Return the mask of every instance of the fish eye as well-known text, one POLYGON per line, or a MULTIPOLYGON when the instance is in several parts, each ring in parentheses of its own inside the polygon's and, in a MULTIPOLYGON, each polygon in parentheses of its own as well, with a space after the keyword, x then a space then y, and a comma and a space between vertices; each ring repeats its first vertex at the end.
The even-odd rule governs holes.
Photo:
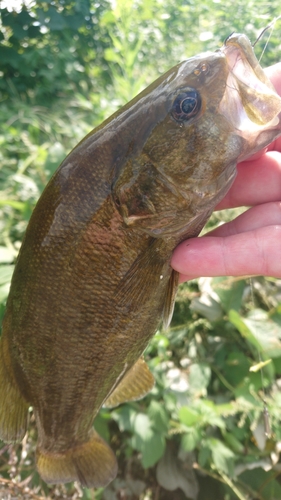
POLYGON ((201 107, 201 98, 200 93, 193 89, 188 90, 190 91, 183 92, 178 95, 175 99, 173 103, 171 113, 173 117, 176 121, 187 121, 194 117, 200 111, 201 107))

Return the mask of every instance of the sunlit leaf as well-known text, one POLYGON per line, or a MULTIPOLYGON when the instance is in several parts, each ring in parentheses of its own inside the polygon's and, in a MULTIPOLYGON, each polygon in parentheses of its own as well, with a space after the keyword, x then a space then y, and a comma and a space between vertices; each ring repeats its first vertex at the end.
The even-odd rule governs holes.
POLYGON ((193 426, 194 424, 199 423, 200 419, 199 413, 187 407, 181 407, 179 411, 179 418, 182 423, 187 426, 193 426))
POLYGON ((203 392, 207 387, 209 383, 211 375, 211 370, 209 366, 207 364, 203 363, 195 363, 191 365, 189 375, 189 379, 190 388, 192 391, 196 391, 203 392))
POLYGON ((229 319, 237 328, 250 344, 260 351, 262 357, 279 357, 281 354, 281 327, 268 316, 265 311, 256 310, 247 318, 242 318, 236 311, 232 310, 229 313, 229 319))
POLYGON ((2 285, 10 282, 11 278, 13 273, 14 267, 13 265, 1 265, 0 268, 0 285, 2 285))
POLYGON ((152 430, 151 421, 147 415, 142 413, 138 413, 140 414, 137 414, 134 420, 134 430, 137 435, 142 439, 144 440, 150 438, 152 434, 152 430))
POLYGON ((13 253, 12 249, 2 246, 0 246, 0 263, 9 263, 13 261, 15 256, 14 251, 13 253))

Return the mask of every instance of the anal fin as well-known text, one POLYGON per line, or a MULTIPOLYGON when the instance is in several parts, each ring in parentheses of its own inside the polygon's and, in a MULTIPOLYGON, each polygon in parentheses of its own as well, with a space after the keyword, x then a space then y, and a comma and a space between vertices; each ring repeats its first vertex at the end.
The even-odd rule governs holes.
POLYGON ((78 480, 83 487, 94 488, 105 486, 115 478, 117 473, 118 468, 116 458, 112 450, 102 438, 93 430, 88 441, 72 448, 63 453, 56 453, 48 452, 39 448, 37 449, 36 454, 37 468, 40 475, 46 483, 53 484, 65 483, 78 480))
POLYGON ((3 337, 0 339, 0 439, 6 442, 20 442, 23 438, 26 432, 28 424, 28 411, 29 405, 22 396, 12 373, 11 360, 8 349, 3 337))
POLYGON ((130 401, 134 401, 142 398, 153 388, 154 384, 154 378, 143 358, 141 357, 132 367, 126 374, 104 403, 104 407, 108 407, 109 408, 117 406, 122 403, 130 401))

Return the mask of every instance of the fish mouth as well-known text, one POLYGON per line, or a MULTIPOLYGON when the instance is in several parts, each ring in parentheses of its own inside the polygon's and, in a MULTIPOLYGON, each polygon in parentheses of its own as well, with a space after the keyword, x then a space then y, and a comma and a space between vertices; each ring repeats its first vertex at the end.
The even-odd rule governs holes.
MULTIPOLYGON (((223 46, 220 50, 226 58, 229 71, 227 79, 225 92, 219 107, 219 111, 228 121, 238 134, 244 138, 248 145, 247 149, 253 154, 256 150, 260 149, 273 140, 281 129, 281 108, 281 99, 277 94, 274 88, 261 67, 255 55, 251 44, 249 40, 245 35, 239 34, 233 34, 227 38, 223 46), (270 141, 270 131, 272 131, 272 138, 270 141), (262 135, 264 139, 258 140, 262 135)), ((239 160, 248 156, 247 152, 244 148, 239 160)))

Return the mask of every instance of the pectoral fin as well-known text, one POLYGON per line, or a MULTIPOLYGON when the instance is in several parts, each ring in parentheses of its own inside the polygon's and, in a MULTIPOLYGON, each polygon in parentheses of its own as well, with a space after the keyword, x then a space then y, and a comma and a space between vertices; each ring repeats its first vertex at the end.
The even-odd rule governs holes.
POLYGON ((175 297, 177 292, 179 277, 179 273, 174 270, 173 270, 171 275, 169 281, 166 293, 164 306, 163 313, 163 328, 166 329, 169 327, 172 317, 174 309, 175 297))
POLYGON ((143 358, 140 358, 126 374, 118 385, 110 395, 104 404, 105 407, 114 407, 120 404, 125 402, 137 400, 143 397, 153 388, 154 384, 154 378, 149 369, 143 358))
POLYGON ((158 248, 159 244, 158 240, 152 240, 150 244, 143 253, 139 255, 119 284, 116 290, 116 297, 119 305, 126 307, 128 311, 134 311, 151 299, 151 293, 157 289, 163 270, 163 262, 159 256, 158 248))

